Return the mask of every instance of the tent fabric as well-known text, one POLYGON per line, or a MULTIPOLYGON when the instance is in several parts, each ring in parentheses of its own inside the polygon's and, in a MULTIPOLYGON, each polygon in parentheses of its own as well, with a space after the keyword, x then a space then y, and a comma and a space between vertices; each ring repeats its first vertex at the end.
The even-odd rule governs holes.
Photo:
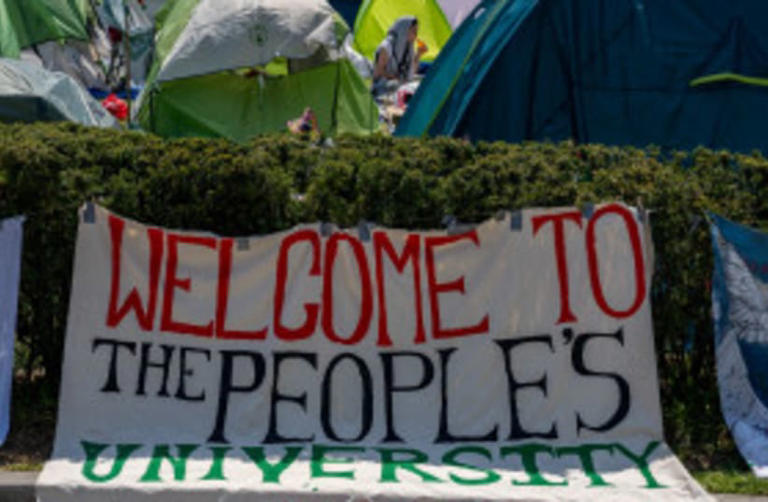
POLYGON ((159 71, 158 80, 165 81, 233 68, 266 64, 277 56, 292 58, 307 58, 321 48, 336 48, 347 30, 336 13, 326 2, 314 0, 241 0, 224 3, 213 0, 201 0, 194 6, 183 31, 179 34, 170 53, 166 56, 159 71))
POLYGON ((313 108, 325 133, 336 134, 347 132, 366 133, 375 129, 378 122, 378 112, 367 88, 341 49, 348 30, 341 18, 325 0, 238 0, 223 4, 217 0, 178 0, 158 15, 157 58, 145 91, 140 100, 138 118, 143 127, 163 136, 195 136, 226 137, 240 142, 260 133, 284 130, 286 121, 298 117, 307 106, 313 108))
POLYGON ((425 61, 433 61, 441 49, 451 37, 452 27, 436 0, 363 0, 354 25, 354 38, 355 48, 363 55, 369 59, 373 59, 377 47, 384 39, 388 30, 397 19, 403 16, 415 16, 419 22, 419 38, 428 45, 429 50, 421 59, 425 61))
POLYGON ((138 119, 146 128, 164 137, 224 137, 239 142, 244 142, 256 135, 285 129, 287 120, 300 116, 306 106, 310 105, 317 115, 320 131, 338 133, 359 133, 371 132, 365 125, 378 120, 375 106, 369 101, 367 89, 359 78, 348 78, 356 75, 354 69, 346 59, 295 74, 291 78, 279 77, 246 77, 231 71, 160 83, 159 88, 144 103, 138 119), (337 93, 339 107, 332 97, 337 93))
POLYGON ((472 11, 481 0, 437 0, 444 13, 446 18, 452 26, 453 28, 457 28, 472 11))
POLYGON ((398 136, 448 135, 473 139, 517 141, 573 139, 577 141, 689 149, 700 145, 744 151, 768 147, 768 140, 760 127, 768 111, 768 87, 732 79, 715 79, 696 86, 702 76, 733 74, 751 78, 768 78, 768 35, 762 25, 768 14, 768 3, 740 0, 724 4, 710 0, 680 0, 672 3, 659 0, 485 0, 450 40, 412 101, 397 131, 398 136))
POLYGON ((58 72, 50 72, 31 62, 0 58, 0 121, 9 122, 61 121, 66 120, 92 126, 109 127, 116 127, 117 123, 101 105, 89 95, 87 91, 66 74, 58 72))
MULTIPOLYGON (((146 80, 153 54, 154 26, 154 21, 148 11, 139 4, 137 0, 102 0, 101 6, 97 10, 102 26, 124 32, 126 31, 126 25, 129 32, 131 49, 130 53, 131 61, 130 71, 132 83, 142 85, 146 80)), ((124 49, 123 44, 118 45, 120 57, 124 57, 124 49)), ((113 55, 109 54, 103 59, 110 59, 113 55)))
POLYGON ((159 12, 164 8, 167 3, 172 3, 168 0, 144 0, 143 4, 144 4, 146 14, 153 20, 159 12))
POLYGON ((87 22, 90 11, 89 0, 0 0, 0 57, 13 58, 19 58, 22 49, 45 41, 73 39, 88 40, 87 22))

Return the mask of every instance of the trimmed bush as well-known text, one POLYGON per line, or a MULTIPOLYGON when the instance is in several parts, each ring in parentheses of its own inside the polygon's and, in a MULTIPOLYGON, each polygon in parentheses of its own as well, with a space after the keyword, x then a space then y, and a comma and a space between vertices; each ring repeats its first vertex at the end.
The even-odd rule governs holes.
POLYGON ((125 216, 166 227, 205 230, 227 235, 255 235, 281 230, 305 221, 331 221, 346 227, 365 220, 392 227, 436 228, 447 213, 464 222, 480 222, 499 210, 539 206, 567 206, 618 200, 651 208, 656 261, 652 298, 666 434, 670 443, 692 468, 741 465, 721 416, 716 384, 710 313, 711 251, 704 211, 714 211, 745 224, 768 228, 768 161, 760 154, 744 155, 704 150, 663 154, 658 150, 564 143, 478 144, 443 138, 423 140, 341 137, 333 147, 323 147, 289 136, 265 136, 243 146, 217 140, 190 139, 165 141, 150 135, 86 129, 71 125, 0 126, 0 216, 27 214, 18 332, 20 347, 17 363, 27 376, 45 370, 44 392, 57 395, 77 221, 76 208, 86 200, 96 201, 125 216))

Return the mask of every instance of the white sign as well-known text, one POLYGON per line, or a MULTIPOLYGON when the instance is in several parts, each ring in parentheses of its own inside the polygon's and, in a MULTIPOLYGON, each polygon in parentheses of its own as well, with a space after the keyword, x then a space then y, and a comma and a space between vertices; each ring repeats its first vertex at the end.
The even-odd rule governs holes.
POLYGON ((12 377, 14 362, 14 348, 17 312, 18 293, 20 277, 21 258, 24 217, 16 217, 0 221, 0 445, 4 443, 9 431, 11 398, 12 377))
POLYGON ((575 209, 529 209, 460 234, 374 229, 321 233, 319 225, 301 226, 280 234, 241 240, 148 227, 95 208, 95 223, 80 224, 55 451, 39 479, 38 494, 40 501, 143 500, 152 494, 164 500, 414 500, 710 500, 664 444, 648 294, 652 264, 649 230, 633 208, 613 204, 598 207, 587 218, 575 209))

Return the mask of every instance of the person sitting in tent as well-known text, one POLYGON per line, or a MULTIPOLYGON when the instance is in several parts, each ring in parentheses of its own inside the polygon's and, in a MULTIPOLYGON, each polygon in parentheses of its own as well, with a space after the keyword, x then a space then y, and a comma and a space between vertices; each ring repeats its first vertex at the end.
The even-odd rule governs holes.
POLYGON ((428 46, 419 40, 417 51, 414 51, 414 44, 417 40, 418 32, 418 18, 411 16, 403 16, 396 20, 377 49, 375 55, 372 91, 375 96, 395 91, 400 85, 412 79, 418 67, 421 56, 428 51, 428 46))

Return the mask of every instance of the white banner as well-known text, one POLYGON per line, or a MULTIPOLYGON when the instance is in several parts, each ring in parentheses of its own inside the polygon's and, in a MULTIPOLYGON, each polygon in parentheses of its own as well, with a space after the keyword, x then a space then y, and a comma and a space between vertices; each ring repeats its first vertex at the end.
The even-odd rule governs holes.
POLYGON ((95 207, 95 222, 80 224, 55 449, 38 482, 40 501, 205 500, 437 500, 616 501, 713 500, 694 482, 663 441, 648 291, 652 266, 650 230, 633 208, 610 203, 585 216, 575 209, 534 209, 489 221, 465 233, 417 232, 369 228, 322 233, 319 225, 301 226, 279 234, 245 240, 147 227, 95 207))
POLYGON ((23 239, 23 216, 0 220, 0 446, 4 443, 10 428, 10 413, 12 380, 14 361, 14 351, 18 296, 20 277, 22 243, 23 239))

